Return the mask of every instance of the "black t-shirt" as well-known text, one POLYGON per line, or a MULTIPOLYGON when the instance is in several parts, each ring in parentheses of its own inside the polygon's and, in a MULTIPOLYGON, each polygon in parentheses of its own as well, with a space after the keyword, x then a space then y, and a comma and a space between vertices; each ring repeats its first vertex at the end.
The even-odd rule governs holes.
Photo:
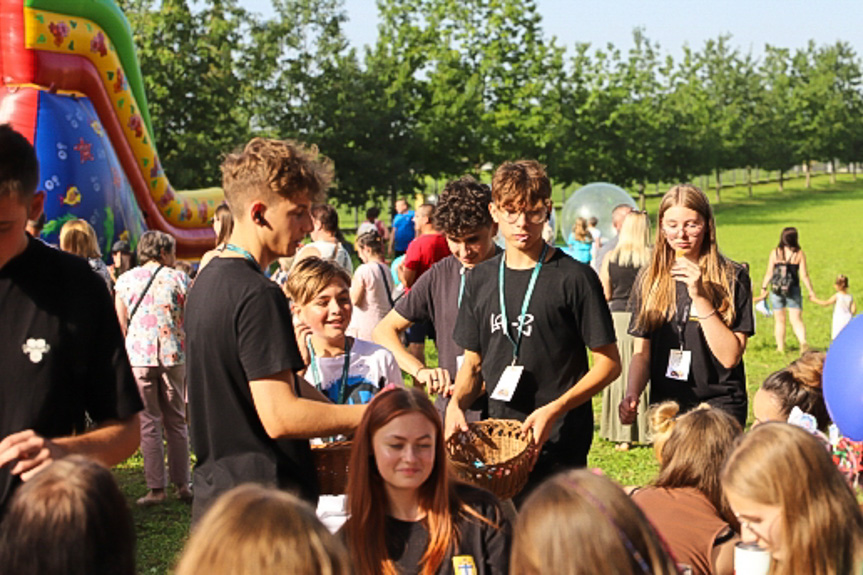
MULTIPOLYGON (((684 349, 692 352, 690 372, 687 382, 665 377, 671 350, 680 348, 680 321, 667 321, 649 334, 636 327, 637 315, 641 305, 638 290, 633 291, 633 315, 629 330, 631 335, 650 339, 650 403, 657 403, 669 400, 677 401, 685 411, 703 402, 725 410, 745 424, 748 405, 744 364, 743 359, 732 369, 724 368, 710 350, 697 318, 691 308, 691 300, 684 282, 676 282, 677 309, 674 318, 682 318, 688 309, 689 316, 684 329, 684 349)), ((753 320, 751 284, 748 272, 740 264, 732 263, 735 276, 733 288, 734 318, 730 330, 751 336, 755 333, 753 320)))
MULTIPOLYGON (((54 438, 85 432, 85 412, 97 423, 130 418, 143 408, 126 354, 124 341, 110 296, 101 277, 92 271, 86 260, 52 248, 31 237, 25 251, 0 269, 0 379, 0 438, 30 428, 45 437, 54 438)), ((6 468, 0 469, 0 511, 18 482, 6 468)))
MULTIPOLYGON (((464 512, 460 513, 456 521, 459 539, 455 549, 449 551, 437 572, 440 575, 460 575, 470 573, 478 575, 507 574, 508 570, 511 539, 511 526, 500 509, 499 503, 493 495, 482 490, 464 485, 456 488, 465 503, 492 524, 487 523, 464 512), (471 560, 476 569, 472 571, 465 569, 456 571, 456 564, 470 564, 471 560)), ((418 575, 420 571, 420 561, 428 543, 428 531, 423 521, 409 522, 387 516, 385 539, 389 558, 395 562, 400 575, 418 575)))
POLYGON ((311 502, 317 501, 317 482, 308 440, 271 439, 264 430, 253 401, 249 382, 289 370, 298 370, 304 367, 295 339, 287 300, 277 285, 266 278, 253 263, 241 258, 214 258, 199 275, 190 291, 186 307, 185 323, 187 335, 187 371, 192 439, 197 458, 194 474, 195 499, 193 509, 193 520, 197 520, 219 495, 242 483, 254 482, 294 491, 311 502))
MULTIPOLYGON (((541 269, 527 313, 518 364, 524 367, 516 392, 510 403, 489 399, 489 415, 494 418, 525 420, 530 413, 560 397, 577 383, 589 370, 586 347, 595 348, 616 342, 611 316, 598 277, 588 265, 575 261, 560 250, 556 250, 541 269)), ((504 334, 499 299, 498 276, 502 254, 476 266, 467 280, 464 298, 459 314, 454 335, 456 342, 482 356, 482 374, 491 395, 505 368, 513 362, 513 346, 504 334)), ((540 455, 540 461, 584 467, 593 435, 593 412, 588 401, 558 419, 540 455)), ((505 296, 511 337, 516 338, 522 303, 533 269, 515 270, 507 268, 505 272, 505 296)))

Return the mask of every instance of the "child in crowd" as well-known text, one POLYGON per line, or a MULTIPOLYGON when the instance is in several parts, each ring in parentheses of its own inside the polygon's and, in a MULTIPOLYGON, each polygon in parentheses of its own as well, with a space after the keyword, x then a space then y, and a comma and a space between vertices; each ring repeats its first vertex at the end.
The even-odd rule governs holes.
POLYGON ((351 320, 352 308, 350 293, 351 277, 334 261, 321 259, 313 256, 298 262, 289 276, 286 286, 293 302, 296 339, 308 367, 304 373, 305 380, 317 388, 336 404, 367 404, 375 393, 389 383, 403 385, 401 373, 392 354, 384 348, 371 342, 347 336, 346 331, 351 320))
POLYGON ((84 456, 73 455, 56 461, 25 483, 16 493, 0 526, 0 573, 20 575, 135 575, 135 529, 130 510, 110 470, 84 456))
POLYGON ((87 260, 92 270, 98 274, 105 282, 110 292, 113 290, 113 282, 107 266, 102 259, 102 255, 98 245, 98 237, 92 226, 86 220, 78 219, 68 220, 62 227, 59 236, 59 245, 63 251, 77 255, 87 260))
POLYGON ((549 214, 551 186, 544 168, 535 161, 506 162, 498 168, 493 178, 491 213, 506 243, 505 252, 476 266, 467 278, 453 338, 466 351, 456 379, 454 395, 446 411, 447 437, 459 430, 468 430, 464 413, 483 392, 484 381, 489 393, 489 413, 490 417, 521 420, 525 435, 532 431, 534 441, 541 449, 526 490, 560 469, 585 466, 594 431, 590 399, 619 375, 621 368, 611 315, 596 273, 587 266, 575 261, 543 241, 542 231, 549 214), (593 366, 589 366, 586 350, 589 346, 593 353, 593 366))
MULTIPOLYGON (((395 356, 401 368, 429 392, 438 395, 436 405, 443 416, 457 371, 465 351, 452 338, 458 312, 462 304, 465 283, 475 266, 502 251, 493 242, 498 229, 490 214, 491 190, 471 177, 467 176, 448 183, 441 194, 434 214, 434 225, 445 237, 452 254, 434 265, 416 281, 412 288, 374 330, 375 341, 389 349, 395 356), (438 368, 427 367, 403 346, 399 336, 415 323, 431 322, 437 335, 438 368)), ((472 411, 473 419, 477 418, 486 402, 482 397, 472 411)))
POLYGON ((222 203, 216 209, 212 221, 212 228, 216 236, 214 249, 208 251, 201 258, 198 271, 202 270, 211 260, 224 250, 231 236, 233 229, 233 218, 230 207, 226 203, 222 203))
POLYGON ((826 433, 831 421, 823 395, 822 382, 823 367, 826 354, 822 352, 808 351, 788 366, 769 375, 754 395, 753 402, 754 425, 774 421, 786 422, 795 406, 814 417, 819 430, 826 433))
POLYGON ((388 238, 387 228, 384 225, 382 221, 378 219, 380 214, 380 209, 375 206, 366 209, 366 220, 361 223, 360 224, 357 230, 357 237, 358 237, 370 231, 376 231, 385 242, 388 238))
POLYGON ((202 573, 214 575, 349 575, 352 571, 347 553, 341 541, 325 529, 308 505, 290 493, 253 484, 247 484, 236 488, 222 496, 206 514, 190 538, 177 567, 176 575, 196 575, 202 573))
POLYGON ((568 575, 614 574, 619 575, 676 575, 678 571, 674 561, 646 517, 621 489, 610 480, 586 470, 562 472, 539 486, 526 501, 518 517, 515 527, 510 572, 514 575, 539 575, 549 573, 568 575))
POLYGON ((756 543, 768 550, 772 559, 770 575, 790 575, 804 572, 813 575, 858 575, 863 567, 863 513, 851 489, 831 459, 830 453, 815 436, 795 426, 783 423, 768 423, 755 428, 745 435, 725 464, 720 480, 730 505, 741 525, 741 537, 744 542, 756 543))
POLYGON ((691 567, 693 575, 732 575, 734 546, 739 539, 735 532, 738 524, 722 491, 720 483, 720 473, 723 463, 744 431, 734 418, 722 411, 703 404, 691 411, 681 415, 679 406, 673 402, 665 402, 655 407, 651 412, 655 454, 660 464, 659 474, 649 486, 632 490, 631 496, 669 546, 678 561, 691 567))
POLYGON ((368 341, 372 341, 372 331, 394 306, 393 292, 395 287, 390 271, 384 260, 384 240, 376 230, 372 229, 359 235, 356 240, 356 250, 363 263, 355 270, 350 289, 350 295, 354 310, 347 333, 351 336, 368 341))
POLYGON ((588 229, 587 220, 581 217, 577 217, 570 234, 567 239, 568 249, 567 253, 574 259, 583 263, 589 264, 592 259, 593 247, 593 237, 588 229))
POLYGON ((834 288, 837 292, 826 300, 821 300, 810 293, 810 300, 819 305, 826 306, 835 304, 832 325, 831 339, 836 339, 840 332, 851 320, 856 313, 856 304, 852 296, 848 291, 849 282, 847 276, 839 274, 834 283, 834 288))
MULTIPOLYGON (((591 237, 591 263, 594 264, 597 258, 598 249, 603 246, 605 242, 602 236, 602 234, 598 227, 598 218, 591 216, 587 221, 588 224, 587 229, 591 237)), ((593 266, 598 273, 598 268, 594 265, 593 266)))
POLYGON ((495 497, 486 491, 458 483, 450 478, 440 418, 425 393, 415 388, 393 388, 380 393, 370 404, 354 438, 347 489, 350 517, 343 530, 356 575, 393 575, 400 573, 455 575, 470 573, 481 575, 507 575, 510 546, 510 527, 495 497))

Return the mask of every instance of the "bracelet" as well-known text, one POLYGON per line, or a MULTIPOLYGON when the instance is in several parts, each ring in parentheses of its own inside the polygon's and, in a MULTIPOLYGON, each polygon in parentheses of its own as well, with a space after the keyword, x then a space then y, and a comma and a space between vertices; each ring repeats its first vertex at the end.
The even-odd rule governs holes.
POLYGON ((697 316, 698 320, 702 321, 716 314, 718 310, 714 309, 711 312, 704 316, 697 316))

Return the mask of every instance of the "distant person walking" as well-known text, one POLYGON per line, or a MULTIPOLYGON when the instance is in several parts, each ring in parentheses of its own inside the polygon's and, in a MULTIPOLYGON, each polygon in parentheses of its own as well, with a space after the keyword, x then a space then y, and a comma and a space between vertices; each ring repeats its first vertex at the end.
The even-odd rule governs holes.
POLYGON ((612 220, 612 225, 617 235, 604 241, 602 245, 597 249, 595 264, 597 270, 601 270, 604 259, 617 245, 619 234, 625 218, 634 208, 628 204, 620 204, 613 209, 611 214, 612 220))
POLYGON ((372 229, 358 236, 356 243, 357 252, 363 263, 357 268, 350 286, 350 294, 354 310, 347 332, 349 336, 372 342, 372 332, 375 327, 394 306, 393 292, 395 287, 389 267, 384 263, 383 240, 376 230, 372 229))
POLYGON ((615 248, 604 260, 600 275, 606 300, 612 313, 622 370, 620 376, 603 390, 600 434, 603 438, 616 443, 616 449, 626 451, 632 443, 647 443, 649 420, 647 411, 649 391, 641 396, 637 423, 632 425, 621 425, 617 408, 626 393, 630 362, 634 351, 634 339, 628 332, 632 314, 629 305, 630 295, 640 270, 650 263, 651 255, 649 218, 645 212, 629 212, 624 221, 615 248))
POLYGON ((567 253, 574 259, 586 264, 590 264, 592 255, 593 243, 593 237, 588 228, 588 221, 584 218, 578 217, 575 222, 571 231, 567 239, 568 248, 567 253))
POLYGON ((774 333, 777 349, 782 354, 785 350, 786 314, 782 312, 787 309, 787 315, 799 344, 801 353, 807 351, 809 347, 807 343, 805 326, 802 319, 802 294, 800 285, 801 281, 807 288, 810 298, 817 298, 808 273, 806 255, 800 246, 797 228, 787 227, 782 230, 779 244, 770 254, 767 268, 761 287, 761 296, 765 296, 770 289, 770 303, 774 313, 774 333))
POLYGON ((357 237, 358 237, 370 231, 376 231, 385 242, 388 240, 389 236, 387 229, 382 222, 378 219, 380 215, 380 209, 374 206, 366 209, 366 220, 359 224, 357 231, 357 237))
POLYGON ((819 305, 826 306, 834 305, 834 311, 832 325, 831 339, 834 340, 855 315, 857 310, 856 304, 853 297, 848 291, 849 282, 847 276, 839 274, 834 282, 835 294, 826 300, 820 300, 810 294, 810 300, 819 305))
POLYGON ((145 477, 149 493, 137 500, 138 505, 146 506, 165 502, 167 481, 164 460, 163 427, 168 448, 168 465, 171 480, 181 501, 191 501, 190 482, 190 461, 186 409, 184 307, 190 280, 186 273, 173 269, 176 258, 176 243, 173 237, 161 231, 146 231, 138 242, 138 258, 142 264, 119 277, 116 288, 116 308, 121 327, 126 337, 126 349, 144 406, 141 416, 141 451, 143 456, 145 477))
POLYGON ((113 282, 107 266, 101 258, 101 252, 98 246, 98 240, 95 230, 86 220, 74 219, 66 222, 60 230, 60 249, 86 259, 92 270, 100 276, 105 282, 110 292, 113 288, 113 282))
POLYGON ((349 274, 353 274, 353 265, 350 254, 342 245, 339 230, 339 218, 336 209, 328 204, 317 204, 312 207, 311 214, 313 229, 309 234, 313 242, 302 247, 297 253, 292 263, 292 267, 304 259, 314 256, 327 260, 332 260, 349 274))
POLYGON ((395 213, 392 220, 392 231, 390 235, 389 254, 396 258, 404 255, 407 250, 408 246, 415 237, 414 216, 414 211, 409 209, 408 202, 404 199, 398 199, 395 203, 395 213))

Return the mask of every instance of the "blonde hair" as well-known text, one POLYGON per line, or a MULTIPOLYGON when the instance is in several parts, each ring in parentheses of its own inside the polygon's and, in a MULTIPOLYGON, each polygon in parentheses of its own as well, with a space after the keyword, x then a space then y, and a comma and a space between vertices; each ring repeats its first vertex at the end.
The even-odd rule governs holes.
POLYGON ((59 235, 60 243, 61 250, 86 258, 101 258, 101 253, 99 249, 97 236, 95 231, 91 225, 85 220, 79 219, 68 220, 62 227, 59 235))
POLYGON ((783 525, 781 540, 778 545, 789 558, 783 561, 774 559, 770 575, 791 575, 799 572, 802 565, 810 575, 851 575, 863 549, 863 515, 853 493, 823 445, 811 434, 795 426, 783 423, 771 422, 758 426, 745 435, 727 460, 721 476, 722 484, 725 491, 764 505, 779 507, 783 525))
POLYGON ((573 226, 572 231, 574 238, 578 241, 588 243, 592 243, 592 237, 588 230, 587 221, 584 217, 577 217, 573 226))
POLYGON ((540 202, 547 203, 551 196, 551 185, 545 169, 540 163, 534 160, 520 160, 516 162, 505 162, 498 167, 493 177, 492 186, 492 199, 498 207, 510 210, 530 209, 540 202))
POLYGON ((312 202, 321 202, 333 179, 333 168, 331 162, 319 154, 317 147, 309 147, 297 142, 254 138, 244 147, 243 151, 227 155, 221 166, 225 196, 234 218, 241 219, 245 216, 243 208, 256 199, 271 200, 277 198, 293 199, 305 193, 312 202))
POLYGON ((716 240, 716 228, 712 210, 706 195, 697 187, 687 184, 673 186, 662 198, 659 209, 656 239, 650 264, 640 276, 637 288, 642 306, 636 312, 636 327, 649 333, 672 318, 676 310, 676 286, 669 272, 676 258, 674 250, 668 242, 662 224, 665 213, 670 207, 681 206, 696 211, 705 221, 699 261, 706 295, 725 324, 730 326, 734 319, 733 297, 735 280, 734 264, 719 252, 716 240))
POLYGON ((676 402, 670 401, 655 406, 650 413, 650 423, 653 430, 654 449, 660 464, 659 474, 652 484, 661 488, 678 488, 689 487, 697 489, 708 499, 724 520, 736 528, 737 521, 723 493, 720 481, 721 467, 743 430, 739 423, 730 415, 705 403, 686 413, 679 415, 680 407, 676 402))
POLYGON ((235 488, 221 497, 205 515, 189 539, 176 570, 176 575, 195 575, 203 572, 209 575, 273 575, 287 573, 299 575, 348 575, 351 571, 349 558, 343 544, 322 525, 308 505, 290 493, 251 484, 235 488))
POLYGON ((610 480, 586 470, 576 470, 559 474, 541 484, 527 499, 519 514, 515 525, 509 573, 520 575, 538 575, 542 573, 554 573, 562 575, 577 575, 599 573, 612 573, 623 575, 643 573, 646 566, 650 573, 658 575, 678 573, 676 565, 643 513, 621 489, 610 480))
POLYGON ((311 302, 318 294, 334 282, 339 281, 343 282, 346 287, 351 288, 351 279, 348 273, 340 266, 331 260, 327 260, 314 256, 299 260, 292 269, 285 285, 285 291, 295 304, 304 306, 311 302))
POLYGON ((609 255, 609 261, 625 267, 641 268, 649 263, 651 257, 650 234, 650 221, 646 213, 639 211, 631 211, 625 218, 623 222, 616 247, 609 255))

